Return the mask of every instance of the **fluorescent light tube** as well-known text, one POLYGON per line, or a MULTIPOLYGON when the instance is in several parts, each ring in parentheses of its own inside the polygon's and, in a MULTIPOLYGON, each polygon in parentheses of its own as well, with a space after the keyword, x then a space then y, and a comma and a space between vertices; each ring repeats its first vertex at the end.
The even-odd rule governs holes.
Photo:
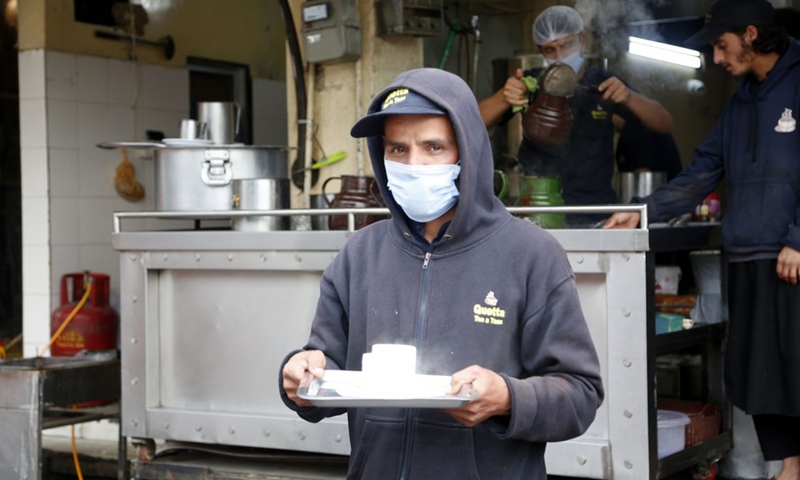
POLYGON ((693 68, 700 68, 701 64, 700 52, 660 42, 652 41, 636 37, 629 37, 629 52, 634 55, 693 68))

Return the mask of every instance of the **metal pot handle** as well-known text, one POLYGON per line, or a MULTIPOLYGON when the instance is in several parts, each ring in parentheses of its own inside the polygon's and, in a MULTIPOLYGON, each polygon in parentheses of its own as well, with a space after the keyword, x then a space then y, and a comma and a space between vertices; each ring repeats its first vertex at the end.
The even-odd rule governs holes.
POLYGON ((332 203, 325 191, 325 188, 329 181, 336 179, 341 180, 341 177, 328 177, 323 183, 321 187, 321 192, 324 200, 329 208, 332 207, 332 203))
POLYGON ((205 159, 200 173, 203 183, 210 186, 224 186, 230 184, 232 177, 232 172, 231 163, 229 162, 230 154, 228 150, 205 150, 205 159))
POLYGON ((242 111, 242 107, 237 101, 234 105, 236 113, 234 139, 235 141, 235 137, 238 136, 240 128, 241 115, 242 111))

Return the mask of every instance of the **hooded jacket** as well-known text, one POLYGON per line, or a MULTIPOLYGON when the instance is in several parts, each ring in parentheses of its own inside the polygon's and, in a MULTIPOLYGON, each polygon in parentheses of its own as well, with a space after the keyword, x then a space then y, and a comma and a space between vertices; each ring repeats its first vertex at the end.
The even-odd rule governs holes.
POLYGON ((662 221, 689 212, 711 192, 724 176, 727 180, 728 191, 726 212, 723 217, 722 235, 725 249, 735 258, 776 258, 783 247, 788 246, 800 250, 800 124, 791 131, 782 127, 781 119, 788 116, 795 121, 800 113, 800 43, 792 39, 787 50, 778 60, 762 83, 749 74, 742 80, 736 92, 727 102, 719 120, 706 140, 695 149, 693 162, 670 183, 661 187, 645 199, 651 220, 662 221))
MULTIPOLYGON (((592 422, 603 397, 598 359, 580 306, 573 274, 564 251, 550 234, 530 222, 513 217, 492 193, 493 161, 488 136, 472 92, 459 77, 437 69, 417 69, 402 74, 373 100, 368 111, 378 111, 386 94, 402 86, 421 94, 447 111, 457 137, 462 167, 458 183, 460 195, 454 216, 441 238, 432 245, 411 232, 414 227, 388 191, 382 137, 368 137, 372 167, 392 217, 358 230, 324 272, 310 339, 304 349, 321 349, 326 357, 326 369, 361 370, 362 355, 376 343, 399 343, 417 346, 417 374, 448 375, 476 364, 501 374, 510 389, 511 415, 489 419, 471 428, 464 426, 440 409, 347 408, 351 450, 348 479, 545 479, 545 442, 565 440, 582 434, 592 422)), ((281 384, 281 394, 287 406, 312 423, 346 411, 341 408, 300 408, 287 398, 281 384)))

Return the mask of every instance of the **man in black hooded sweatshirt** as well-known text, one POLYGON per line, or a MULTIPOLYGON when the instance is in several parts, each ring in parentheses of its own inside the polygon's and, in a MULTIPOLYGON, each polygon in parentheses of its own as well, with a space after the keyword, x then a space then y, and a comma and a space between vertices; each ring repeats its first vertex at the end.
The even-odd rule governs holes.
POLYGON ((546 479, 544 456, 546 442, 567 440, 582 434, 592 422, 604 396, 598 360, 579 302, 574 276, 563 249, 549 233, 530 222, 513 217, 493 194, 493 161, 489 139, 472 92, 461 78, 437 69, 419 69, 403 73, 373 99, 368 114, 351 129, 354 137, 367 137, 374 174, 393 217, 357 230, 323 274, 318 305, 307 345, 288 354, 281 368, 280 391, 285 404, 312 423, 347 412, 351 451, 348 479, 546 479), (326 370, 362 370, 362 355, 379 343, 396 343, 416 346, 418 374, 451 375, 451 394, 468 384, 480 396, 460 409, 343 408, 317 407, 297 395, 300 384, 309 374, 321 378, 326 370))

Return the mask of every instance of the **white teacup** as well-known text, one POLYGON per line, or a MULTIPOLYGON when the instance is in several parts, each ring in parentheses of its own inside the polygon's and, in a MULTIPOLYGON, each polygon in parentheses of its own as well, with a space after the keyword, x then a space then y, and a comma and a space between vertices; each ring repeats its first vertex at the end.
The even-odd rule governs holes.
POLYGON ((368 375, 379 375, 385 378, 396 378, 400 376, 407 376, 416 374, 416 347, 409 345, 381 344, 376 344, 372 346, 372 353, 363 353, 362 360, 362 372, 368 375))

